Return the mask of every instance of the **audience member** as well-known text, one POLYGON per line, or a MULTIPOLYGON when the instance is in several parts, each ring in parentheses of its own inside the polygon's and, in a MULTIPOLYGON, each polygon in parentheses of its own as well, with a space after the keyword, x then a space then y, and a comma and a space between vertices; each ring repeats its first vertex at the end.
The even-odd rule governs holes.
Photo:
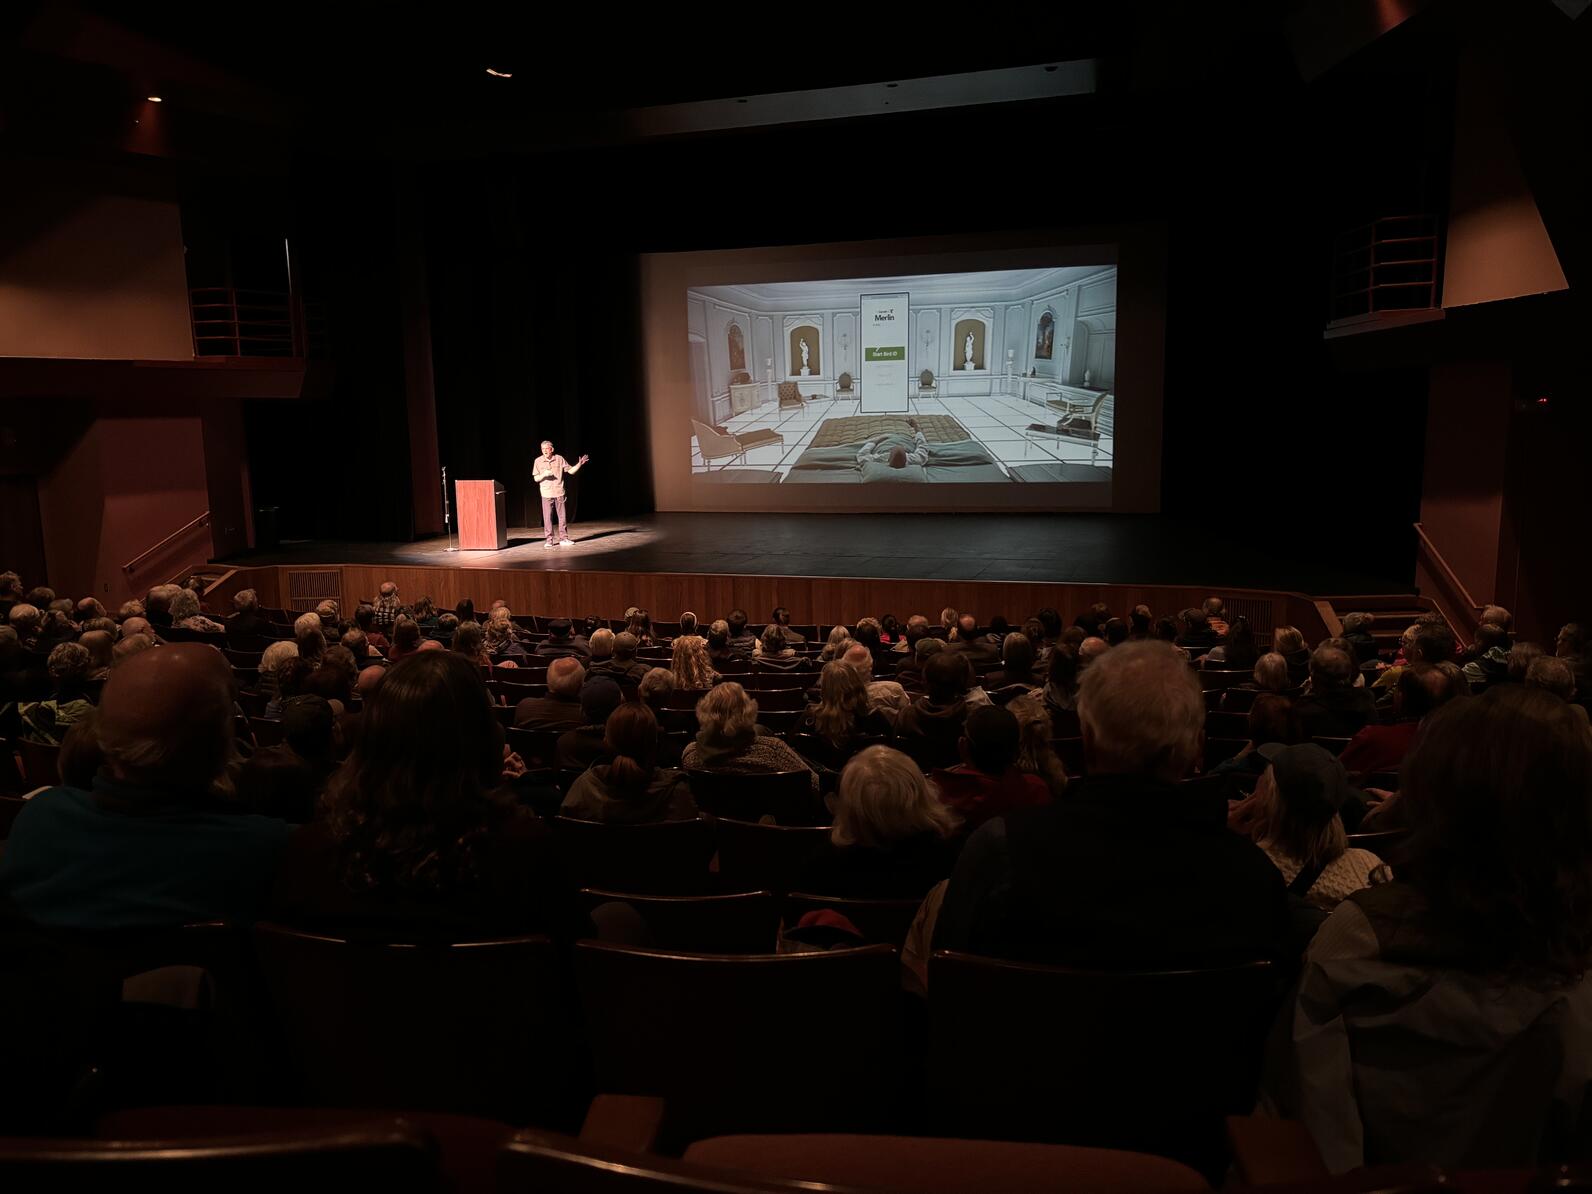
POLYGON ((1051 653, 1042 699, 1052 722, 1054 736, 1060 738, 1075 738, 1079 736, 1079 725, 1076 702, 1081 670, 1077 650, 1059 644, 1051 653))
POLYGON ((1500 685, 1473 700, 1454 700, 1432 714, 1405 763, 1401 792, 1412 827, 1393 879, 1352 894, 1326 921, 1310 946, 1285 1048, 1272 1058, 1271 1099, 1281 1113, 1304 1122, 1331 1173, 1361 1166, 1410 1162, 1470 1170, 1524 1168, 1578 1153, 1585 1143, 1584 1092, 1592 1078, 1587 1026, 1592 1019, 1592 746, 1585 724, 1561 701, 1518 685, 1500 685))
POLYGON ((516 705, 514 727, 525 729, 560 730, 574 729, 584 723, 584 717, 580 705, 579 695, 586 678, 585 669, 577 659, 567 656, 554 659, 548 666, 546 696, 522 698, 516 705))
POLYGON ((1417 664, 1404 669, 1393 695, 1391 721, 1385 724, 1368 724, 1356 732, 1339 759, 1349 772, 1363 776, 1378 772, 1397 771, 1412 747, 1424 720, 1456 694, 1441 670, 1426 664, 1417 664))
POLYGON ((1210 628, 1206 615, 1202 609, 1190 609, 1184 611, 1182 619, 1183 627, 1182 632, 1176 640, 1176 644, 1189 651, 1191 655, 1203 653, 1221 644, 1222 637, 1210 628))
POLYGON ((649 611, 633 607, 626 615, 627 623, 626 629, 637 641, 639 647, 649 647, 655 645, 649 611))
POLYGON ((1222 598, 1215 596, 1209 596, 1202 602, 1202 612, 1206 620, 1208 629, 1219 638, 1226 639, 1230 632, 1230 627, 1226 617, 1225 604, 1222 598))
POLYGON ((553 659, 571 657, 583 662, 591 657, 589 643, 582 637, 573 635, 570 619, 556 618, 548 622, 548 638, 537 647, 535 654, 540 658, 553 659))
POLYGON ((947 651, 966 656, 974 666, 999 664, 1000 652, 979 629, 978 620, 974 614, 963 612, 956 619, 956 634, 954 640, 947 644, 947 651))
POLYGON ((125 636, 114 645, 112 652, 112 670, 120 667, 128 658, 157 645, 153 634, 140 634, 125 636))
POLYGON ((1375 718, 1375 707, 1369 690, 1354 685, 1358 672, 1350 655, 1334 647, 1322 646, 1311 655, 1309 668, 1310 690, 1296 702, 1295 711, 1305 737, 1350 737, 1375 718))
POLYGON ((1015 632, 1005 636, 1001 646, 1002 668, 987 674, 983 679, 984 687, 991 692, 1010 687, 1020 688, 1024 693, 1037 687, 1034 674, 1036 653, 1034 643, 1023 632, 1015 632))
POLYGON ((398 617, 401 606, 397 585, 391 581, 385 581, 379 587, 377 597, 372 607, 372 617, 375 627, 384 634, 389 634, 398 617))
POLYGON ((819 681, 819 700, 807 707, 801 720, 801 731, 821 738, 837 749, 843 747, 852 739, 859 736, 887 737, 894 733, 890 721, 871 705, 866 683, 859 671, 845 661, 831 661, 821 669, 819 681))
POLYGON ((394 664, 419 650, 422 638, 421 626, 414 620, 400 616, 391 629, 392 635, 390 648, 388 652, 388 662, 394 664))
POLYGON ((362 602, 356 607, 354 617, 354 626, 364 634, 372 649, 385 657, 391 645, 386 633, 390 626, 384 627, 378 625, 375 618, 375 609, 371 604, 362 602))
POLYGON ((618 683, 609 676, 598 674, 589 676, 580 688, 579 699, 583 724, 560 735, 554 748, 554 765, 565 770, 584 770, 603 756, 606 723, 623 701, 623 693, 618 683))
POLYGON ((753 656, 756 644, 756 638, 748 628, 748 617, 743 609, 737 608, 730 611, 726 619, 728 634, 727 646, 730 651, 741 658, 749 659, 753 656))
POLYGON ((526 666, 531 658, 515 636, 513 624, 506 619, 490 619, 484 628, 483 650, 486 658, 492 665, 515 668, 526 666))
POLYGON ((252 922, 268 890, 287 836, 287 827, 277 819, 221 811, 211 793, 232 755, 231 673, 220 653, 202 644, 176 644, 134 656, 116 668, 106 686, 96 720, 96 736, 104 762, 89 791, 59 785, 34 796, 18 814, 0 860, 0 892, 25 918, 54 927, 91 930, 171 926, 200 921, 252 922))
POLYGON ((879 745, 870 746, 851 759, 842 771, 827 848, 804 866, 794 884, 797 890, 823 896, 853 899, 918 899, 950 875, 957 855, 959 818, 943 804, 916 765, 900 752, 879 745))
POLYGON ((729 645, 729 626, 725 620, 717 620, 710 624, 706 637, 706 649, 709 662, 716 671, 727 669, 731 671, 744 672, 749 670, 744 661, 729 645))
POLYGON ((1283 882, 1274 866, 1258 848, 1227 829, 1221 808, 1209 808, 1179 783, 1198 759, 1204 720, 1202 695, 1183 657, 1168 644, 1141 641, 1111 650, 1084 673, 1078 701, 1087 774, 1070 785, 1066 800, 988 820, 970 839, 946 888, 933 937, 935 946, 993 956, 1089 967, 1154 968, 1209 965, 1286 955, 1290 920, 1283 882))
POLYGON ((1261 748, 1270 745, 1291 745, 1301 742, 1304 737, 1296 712, 1295 702, 1287 696, 1263 691, 1252 701, 1247 718, 1248 738, 1243 748, 1234 755, 1209 768, 1207 774, 1214 776, 1231 774, 1242 776, 1263 774, 1269 765, 1269 759, 1261 748))
POLYGON ((1250 621, 1247 617, 1239 614, 1230 625, 1224 639, 1212 647, 1201 659, 1202 667, 1218 667, 1229 670, 1252 670, 1258 661, 1259 655, 1250 621))
POLYGON ((251 811, 299 825, 311 821, 318 801, 336 767, 337 725, 334 708, 325 698, 311 694, 303 694, 284 701, 281 713, 283 740, 279 745, 257 748, 240 769, 236 781, 236 799, 251 811))
POLYGON ((1379 649, 1372 631, 1374 623, 1374 615, 1364 612, 1351 612, 1342 618, 1342 637, 1351 645, 1357 666, 1363 667, 1368 664, 1376 662, 1379 655, 1379 649))
POLYGON ((810 773, 812 792, 818 793, 818 777, 804 758, 778 737, 758 733, 756 703, 739 683, 726 681, 711 689, 697 702, 696 712, 700 729, 695 740, 682 753, 682 764, 688 770, 707 770, 741 772, 783 772, 805 770, 810 773))
POLYGON ((79 637, 78 644, 88 652, 90 659, 89 681, 107 679, 113 659, 114 637, 110 632, 96 629, 86 631, 79 637))
POLYGON ((545 931, 564 941, 591 935, 591 924, 565 874, 550 826, 517 804, 500 783, 506 766, 503 735, 479 672, 457 653, 429 652, 394 665, 364 714, 358 742, 324 794, 326 815, 294 832, 272 898, 272 918, 304 928, 362 940, 467 940, 545 931))
POLYGON ((841 624, 831 628, 825 644, 819 652, 818 659, 821 664, 840 659, 853 643, 849 629, 841 624))
POLYGON ((953 653, 948 647, 929 658, 923 669, 927 695, 915 698, 898 716, 896 729, 904 747, 921 766, 952 766, 959 760, 965 720, 971 707, 968 694, 976 679, 964 653, 953 653))
POLYGON ((809 669, 808 660, 798 655, 787 643, 784 629, 771 623, 765 629, 757 644, 756 663, 761 670, 802 671, 809 669))
POLYGON ((1285 625, 1274 628, 1273 635, 1272 651, 1282 656, 1287 667, 1290 687, 1301 688, 1309 677, 1311 658, 1311 653, 1302 634, 1297 627, 1285 625))
POLYGON ((468 622, 461 622, 453 637, 450 647, 451 651, 461 655, 477 667, 490 666, 491 660, 486 650, 485 629, 481 624, 472 620, 468 622))
POLYGON ((31 651, 37 648, 40 628, 43 619, 39 608, 27 602, 19 602, 12 606, 9 613, 9 623, 23 649, 31 651))
POLYGON ((858 674, 864 686, 870 708, 883 714, 892 724, 899 714, 910 702, 905 689, 899 681, 891 679, 874 679, 874 670, 878 657, 860 642, 854 642, 839 660, 858 674))
POLYGON ((84 647, 76 643, 59 643, 48 654, 47 668, 51 688, 49 697, 38 700, 20 702, 17 706, 18 729, 21 737, 30 742, 59 746, 71 726, 89 713, 94 708, 88 697, 88 687, 92 670, 92 658, 84 647))
POLYGON ((791 616, 789 610, 782 606, 778 606, 771 613, 769 624, 779 627, 783 635, 783 640, 786 645, 793 646, 807 641, 804 636, 791 629, 791 616))
MULTIPOLYGON (((605 720, 600 745, 605 762, 594 763, 576 779, 559 810, 562 816, 607 823, 630 824, 693 819, 698 813, 684 772, 657 765, 659 726, 654 713, 642 703, 619 704, 605 720)), ((618 686, 605 682, 617 694, 618 686)))
POLYGON ((1005 707, 1017 720, 1019 728, 1019 752, 1015 766, 1020 772, 1037 777, 1043 782, 1053 798, 1062 798, 1068 782, 1064 764, 1053 747, 1054 730, 1050 714, 1039 696, 1030 694, 1011 700, 1005 707))
POLYGON ((940 639, 926 635, 916 640, 911 657, 900 664, 896 671, 896 681, 902 685, 904 690, 909 689, 920 691, 927 685, 922 674, 927 661, 931 656, 944 650, 946 644, 940 639))
POLYGON ((683 634, 674 640, 672 651, 671 666, 678 688, 688 690, 702 690, 710 688, 720 679, 708 656, 705 639, 695 634, 683 634))
POLYGON ((1019 809, 1047 805, 1051 799, 1050 787, 1039 776, 1023 772, 1017 766, 1020 750, 1020 730, 1016 717, 1006 709, 986 704, 968 712, 958 746, 962 763, 933 772, 932 778, 942 801, 957 813, 970 830, 997 816, 1019 809))
POLYGON ((666 668, 654 668, 646 671, 642 676, 637 686, 637 698, 649 707, 660 720, 677 686, 673 672, 666 668))
POLYGON ((587 665, 589 673, 600 670, 605 670, 607 665, 611 663, 614 653, 615 633, 607 626, 600 626, 592 631, 588 638, 588 645, 590 652, 590 658, 587 665))
POLYGON ((627 631, 614 634, 611 659, 607 661, 594 661, 592 671, 610 676, 627 689, 634 689, 650 671, 667 669, 653 669, 647 664, 635 659, 639 644, 636 636, 627 631))
POLYGON ((1342 811, 1359 800, 1340 761, 1315 743, 1288 745, 1269 742, 1258 751, 1270 763, 1259 779, 1253 796, 1256 820, 1250 836, 1279 870, 1291 896, 1329 911, 1348 896, 1369 886, 1372 874, 1383 862, 1374 852, 1349 847, 1342 811))
MULTIPOLYGON (((1567 702, 1574 702, 1577 695, 1576 678, 1566 658, 1542 656, 1531 662, 1526 673, 1525 686, 1548 692, 1567 702)), ((53 677, 55 670, 55 652, 51 653, 51 671, 53 677)))
POLYGON ((253 589, 242 589, 233 596, 234 613, 225 620, 224 628, 230 639, 252 638, 273 639, 275 631, 268 617, 261 611, 257 592, 253 589))

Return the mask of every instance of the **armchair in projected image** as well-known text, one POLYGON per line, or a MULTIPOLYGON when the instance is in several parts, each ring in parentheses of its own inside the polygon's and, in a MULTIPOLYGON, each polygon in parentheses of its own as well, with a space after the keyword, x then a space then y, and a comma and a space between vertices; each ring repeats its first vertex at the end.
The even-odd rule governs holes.
POLYGON ((919 374, 917 396, 921 398, 935 398, 938 394, 938 390, 935 376, 931 370, 925 369, 919 374))
POLYGON ((738 458, 744 464, 747 450, 771 444, 783 446, 783 435, 767 428, 757 429, 738 435, 710 427, 694 419, 691 423, 704 464, 710 464, 717 459, 738 458))
POLYGON ((849 372, 842 372, 838 379, 836 394, 837 398, 848 399, 856 397, 858 392, 854 384, 854 380, 849 372))

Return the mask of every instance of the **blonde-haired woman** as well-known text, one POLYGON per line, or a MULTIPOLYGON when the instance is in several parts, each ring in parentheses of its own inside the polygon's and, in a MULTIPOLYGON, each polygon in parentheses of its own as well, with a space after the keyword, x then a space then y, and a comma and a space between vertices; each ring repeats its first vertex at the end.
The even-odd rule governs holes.
POLYGON ((903 753, 882 745, 869 747, 853 758, 842 773, 828 848, 803 870, 795 886, 803 892, 837 897, 887 899, 918 899, 951 874, 959 848, 957 816, 942 804, 916 764, 903 753))
POLYGON ((866 681, 856 668, 838 660, 825 664, 820 673, 818 702, 807 707, 802 722, 802 731, 818 736, 837 748, 857 736, 890 736, 893 732, 890 722, 883 714, 871 708, 866 681))
POLYGON ((1011 700, 1005 707, 1017 720, 1019 727, 1019 753, 1016 766, 1019 771, 1036 776, 1045 783, 1053 799, 1062 799, 1067 785, 1066 769, 1051 744, 1052 724, 1050 715, 1040 697, 1031 694, 1011 700))
POLYGON ((715 686, 699 700, 695 708, 700 730, 695 739, 682 753, 682 766, 688 770, 709 770, 747 773, 806 770, 810 773, 812 791, 818 793, 818 776, 807 761, 782 740, 771 735, 759 734, 757 720, 758 706, 739 683, 728 681, 715 686))
POLYGON ((853 641, 849 629, 844 626, 834 626, 830 632, 825 645, 820 652, 820 661, 825 663, 840 659, 850 647, 853 641))
POLYGON ((677 689, 698 690, 708 689, 718 682, 719 676, 708 654, 705 639, 696 635, 682 635, 674 640, 670 669, 675 677, 677 689))
POLYGON ((1287 664, 1291 684, 1295 687, 1302 685, 1309 676, 1310 653, 1302 632, 1294 626, 1285 625, 1274 628, 1272 651, 1283 656, 1287 664))

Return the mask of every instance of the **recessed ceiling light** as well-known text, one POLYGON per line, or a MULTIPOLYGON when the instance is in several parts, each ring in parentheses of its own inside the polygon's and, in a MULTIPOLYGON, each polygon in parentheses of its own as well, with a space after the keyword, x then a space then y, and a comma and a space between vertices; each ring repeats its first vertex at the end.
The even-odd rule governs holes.
POLYGON ((488 75, 496 78, 509 79, 513 77, 512 72, 502 71, 488 66, 485 71, 488 75))
POLYGON ((148 102, 157 103, 163 102, 163 97, 156 95, 151 95, 146 97, 148 102))

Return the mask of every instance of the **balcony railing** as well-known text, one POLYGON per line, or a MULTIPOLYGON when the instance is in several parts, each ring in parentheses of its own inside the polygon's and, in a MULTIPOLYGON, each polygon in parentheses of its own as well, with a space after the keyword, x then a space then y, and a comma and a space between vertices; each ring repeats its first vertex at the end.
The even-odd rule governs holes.
POLYGON ((1385 312, 1437 308, 1439 241, 1437 216, 1419 214, 1383 217, 1347 231, 1336 239, 1328 321, 1353 320, 1385 312))
POLYGON ((295 304, 291 292, 231 287, 201 287, 189 291, 196 356, 259 357, 324 357, 328 342, 324 305, 310 300, 295 304))

